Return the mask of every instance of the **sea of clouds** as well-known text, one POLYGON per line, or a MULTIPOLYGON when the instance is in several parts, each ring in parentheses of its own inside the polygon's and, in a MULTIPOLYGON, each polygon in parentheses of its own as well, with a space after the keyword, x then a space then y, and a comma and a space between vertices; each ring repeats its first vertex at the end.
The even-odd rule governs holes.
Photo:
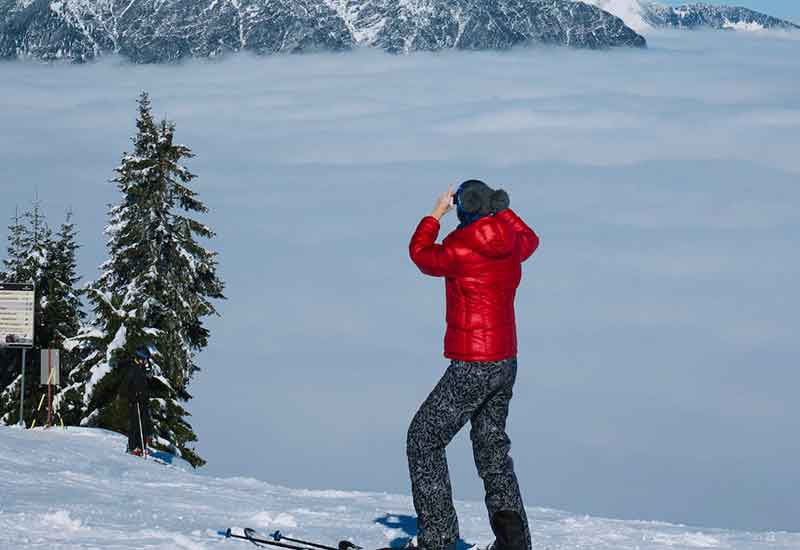
MULTIPOLYGON (((109 181, 134 130, 136 95, 149 90, 156 114, 176 121, 178 139, 193 148, 197 190, 208 205, 228 300, 220 303, 221 318, 209 320, 212 344, 202 355, 190 407, 200 439, 198 447, 212 474, 245 475, 299 487, 408 491, 404 433, 413 414, 448 364, 442 356, 444 282, 421 275, 408 259, 407 241, 440 192, 473 176, 509 191, 513 208, 541 235, 541 248, 526 265, 517 300, 520 369, 509 421, 515 464, 528 503, 596 514, 721 526, 799 530, 798 364, 800 192, 800 43, 783 35, 673 32, 648 34, 649 50, 597 52, 535 47, 504 52, 416 54, 400 58, 373 51, 260 58, 241 56, 169 66, 132 66, 114 58, 83 66, 0 63, 0 215, 6 219, 38 195, 53 225, 72 207, 81 233, 80 269, 88 279, 104 257, 105 205, 119 198, 109 181)), ((457 499, 482 497, 465 432, 451 445, 450 462, 457 499)), ((457 225, 452 213, 443 222, 442 237, 457 225)))

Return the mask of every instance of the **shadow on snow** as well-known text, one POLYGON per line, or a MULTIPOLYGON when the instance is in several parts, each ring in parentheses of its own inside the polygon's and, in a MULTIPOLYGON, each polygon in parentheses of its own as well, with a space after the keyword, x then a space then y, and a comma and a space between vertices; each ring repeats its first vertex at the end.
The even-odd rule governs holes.
MULTIPOLYGON (((394 548, 403 548, 417 533, 417 518, 412 516, 404 515, 387 514, 375 519, 375 523, 379 524, 387 528, 401 530, 405 536, 398 537, 390 541, 389 547, 394 548)), ((456 546, 456 550, 467 550, 473 546, 462 539, 458 539, 456 546)))

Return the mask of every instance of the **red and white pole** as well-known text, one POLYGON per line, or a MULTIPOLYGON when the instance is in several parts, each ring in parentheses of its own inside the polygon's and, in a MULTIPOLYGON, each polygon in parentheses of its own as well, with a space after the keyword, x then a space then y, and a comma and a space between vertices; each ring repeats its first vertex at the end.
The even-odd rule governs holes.
POLYGON ((48 376, 47 380, 48 384, 48 417, 47 426, 48 428, 52 427, 52 350, 48 348, 48 376))

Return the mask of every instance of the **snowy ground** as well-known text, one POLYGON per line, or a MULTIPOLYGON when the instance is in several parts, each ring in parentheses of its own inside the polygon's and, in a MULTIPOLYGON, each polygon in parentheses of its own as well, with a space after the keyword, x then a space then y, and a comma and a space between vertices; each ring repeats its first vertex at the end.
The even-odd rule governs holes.
MULTIPOLYGON (((117 434, 95 429, 27 430, 0 426, 0 549, 57 549, 61 548, 152 549, 249 548, 249 543, 221 538, 217 531, 230 526, 250 526, 265 531, 279 529, 286 535, 334 543, 345 537, 369 549, 403 543, 415 530, 410 496, 330 490, 287 489, 249 478, 220 478, 203 475, 179 464, 165 466, 124 454, 125 439, 117 434)), ((755 549, 800 549, 800 534, 778 533, 751 533, 717 530, 700 530, 665 523, 624 521, 575 516, 551 509, 529 508, 536 549, 642 550, 700 548, 755 549)), ((481 502, 459 502, 458 508, 465 544, 486 544, 492 539, 481 502)))

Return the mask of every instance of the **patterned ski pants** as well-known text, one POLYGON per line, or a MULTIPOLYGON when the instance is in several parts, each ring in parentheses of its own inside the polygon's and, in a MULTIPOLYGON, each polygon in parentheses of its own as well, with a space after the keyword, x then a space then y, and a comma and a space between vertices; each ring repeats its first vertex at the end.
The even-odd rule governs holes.
POLYGON ((517 370, 516 357, 492 362, 469 362, 453 360, 436 386, 418 410, 409 427, 407 441, 407 451, 414 504, 418 519, 418 546, 424 550, 453 550, 459 538, 458 520, 452 501, 452 493, 446 457, 445 448, 467 422, 471 422, 470 434, 476 466, 485 488, 485 501, 490 520, 497 511, 516 511, 522 519, 526 549, 531 550, 531 542, 527 519, 509 451, 511 442, 505 431, 509 405, 517 370))

